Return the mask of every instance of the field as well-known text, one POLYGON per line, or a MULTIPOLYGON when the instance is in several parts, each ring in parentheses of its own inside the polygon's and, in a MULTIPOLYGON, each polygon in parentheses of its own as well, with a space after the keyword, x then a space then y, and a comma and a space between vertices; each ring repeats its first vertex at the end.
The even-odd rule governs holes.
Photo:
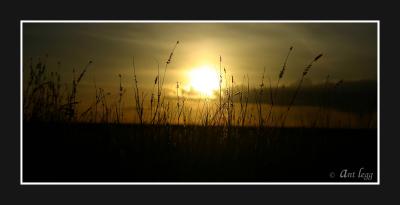
POLYGON ((78 99, 79 84, 91 65, 91 60, 76 76, 75 69, 71 85, 63 89, 60 83, 61 74, 48 71, 45 63, 39 61, 36 65, 31 61, 26 65, 29 72, 25 75, 28 80, 24 83, 23 104, 23 178, 25 182, 330 182, 377 181, 377 152, 376 95, 350 88, 342 89, 343 81, 329 82, 329 74, 324 83, 316 87, 305 87, 303 83, 314 64, 321 58, 322 54, 316 56, 305 68, 297 84, 291 88, 279 87, 279 82, 284 76, 287 60, 293 48, 290 48, 276 85, 267 84, 264 70, 259 87, 250 88, 248 78, 237 86, 233 78, 220 68, 219 79, 219 89, 213 90, 214 98, 208 97, 198 99, 194 102, 184 96, 178 82, 175 94, 167 95, 164 86, 164 79, 178 41, 167 59, 163 73, 159 67, 151 93, 146 94, 138 84, 134 58, 133 62, 133 85, 134 101, 130 121, 126 110, 122 106, 127 89, 122 85, 120 74, 119 91, 113 98, 103 89, 95 86, 95 99, 84 106, 78 99), (374 174, 367 178, 360 176, 361 171, 374 174), (355 176, 347 175, 346 171, 355 172, 355 176), (312 105, 308 109, 301 103, 312 105))
MULTIPOLYGON (((41 124, 25 123, 24 132, 30 135, 24 135, 24 179, 28 182, 42 181, 55 182, 188 182, 295 182, 365 181, 363 179, 347 179, 331 178, 329 174, 333 172, 339 173, 342 168, 357 169, 364 167, 367 171, 376 173, 376 129, 316 129, 305 128, 265 129, 235 127, 229 132, 222 127, 180 126, 158 126, 83 124, 41 124), (220 133, 228 132, 225 136, 220 133)), ((371 181, 376 181, 375 175, 371 181)))

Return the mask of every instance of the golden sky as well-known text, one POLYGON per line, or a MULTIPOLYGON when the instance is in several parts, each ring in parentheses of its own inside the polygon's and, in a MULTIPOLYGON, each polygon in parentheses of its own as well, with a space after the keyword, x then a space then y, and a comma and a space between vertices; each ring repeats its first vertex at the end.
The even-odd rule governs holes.
POLYGON ((62 74, 62 78, 67 82, 71 81, 73 68, 80 72, 89 60, 93 61, 80 86, 84 93, 86 89, 92 89, 94 80, 98 86, 115 90, 119 83, 118 73, 122 75, 123 83, 128 87, 132 86, 133 73, 132 64, 132 59, 134 55, 139 85, 150 89, 157 74, 157 62, 160 62, 160 70, 163 71, 165 63, 176 42, 180 42, 176 49, 171 62, 168 67, 165 83, 168 89, 174 90, 177 81, 184 85, 191 86, 190 77, 192 69, 205 66, 219 71, 219 57, 222 56, 222 67, 226 69, 229 74, 236 77, 236 83, 240 84, 244 75, 248 75, 253 86, 259 84, 265 66, 266 70, 265 75, 270 78, 273 83, 277 81, 284 60, 290 47, 295 47, 288 61, 286 73, 280 84, 290 84, 298 80, 304 68, 316 55, 323 53, 323 58, 313 68, 308 76, 310 82, 322 82, 328 74, 334 79, 356 80, 365 79, 377 80, 377 25, 373 23, 23 23, 23 58, 25 63, 32 57, 34 61, 48 54, 47 67, 62 74), (61 66, 57 67, 57 61, 61 61, 61 66))

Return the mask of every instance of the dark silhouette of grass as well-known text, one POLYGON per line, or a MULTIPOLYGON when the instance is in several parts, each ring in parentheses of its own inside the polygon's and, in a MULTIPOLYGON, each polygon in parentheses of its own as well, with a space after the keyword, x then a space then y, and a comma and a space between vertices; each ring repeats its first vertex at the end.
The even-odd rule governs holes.
MULTIPOLYGON (((177 41, 166 62, 161 78, 158 64, 157 72, 150 97, 150 112, 143 108, 146 94, 140 89, 134 59, 132 63, 133 69, 135 113, 139 121, 128 124, 124 123, 124 113, 122 107, 126 90, 122 84, 122 75, 119 73, 119 91, 114 103, 110 98, 111 94, 94 84, 96 97, 93 103, 81 113, 77 113, 77 105, 81 102, 77 99, 78 85, 85 76, 92 61, 87 64, 76 80, 74 68, 71 90, 62 91, 59 73, 47 73, 46 63, 39 60, 35 67, 31 58, 28 66, 30 73, 23 95, 24 161, 24 181, 338 181, 329 177, 329 173, 350 166, 360 166, 365 167, 376 173, 376 129, 323 129, 316 126, 327 103, 320 103, 318 113, 312 128, 286 128, 285 122, 302 86, 305 76, 310 72, 310 68, 321 58, 322 54, 315 57, 304 70, 285 111, 277 114, 272 112, 279 92, 279 81, 283 78, 286 71, 288 59, 294 47, 290 47, 284 62, 274 91, 269 77, 269 93, 264 84, 266 72, 264 68, 259 89, 250 89, 250 79, 246 74, 247 86, 238 89, 234 78, 222 64, 222 57, 220 57, 219 93, 214 107, 214 100, 206 98, 198 101, 196 112, 192 117, 192 108, 185 104, 185 96, 179 96, 180 89, 179 82, 176 83, 176 111, 171 111, 170 101, 166 101, 164 83, 168 65, 172 63, 172 58, 179 41, 177 41), (247 108, 251 95, 256 97, 257 116, 253 116, 247 108), (268 114, 263 112, 263 105, 268 96, 271 102, 268 114), (257 126, 246 126, 246 122, 251 121, 253 117, 257 118, 257 126), (197 120, 200 124, 190 124, 197 120), (222 85, 225 79, 224 90, 222 85)), ((325 96, 334 96, 335 89, 344 82, 338 81, 331 92, 327 88, 328 82, 327 78, 325 96)), ((330 97, 329 101, 336 100, 330 97)))
MULTIPOLYGON (((55 182, 124 182, 302 182, 365 181, 358 178, 348 180, 337 178, 330 178, 329 173, 333 171, 337 173, 344 168, 357 168, 364 167, 366 171, 376 173, 376 132, 372 129, 314 129, 288 128, 282 129, 279 136, 267 135, 262 138, 256 134, 260 129, 239 126, 231 127, 231 134, 230 138, 220 134, 226 129, 222 126, 216 126, 211 129, 204 126, 159 126, 148 124, 143 125, 86 123, 69 124, 46 124, 24 123, 24 171, 24 181, 29 182, 36 181, 55 182), (266 143, 267 138, 271 143, 266 143)), ((270 128, 262 128, 263 133, 273 133, 270 128)), ((376 174, 374 178, 370 181, 376 181, 376 174)))
POLYGON ((311 68, 313 64, 314 63, 323 56, 320 54, 314 58, 308 65, 304 70, 300 80, 293 96, 287 108, 287 109, 286 113, 283 114, 282 127, 284 126, 285 122, 290 110, 292 107, 297 96, 299 92, 301 87, 304 80, 304 77, 307 75, 311 68))

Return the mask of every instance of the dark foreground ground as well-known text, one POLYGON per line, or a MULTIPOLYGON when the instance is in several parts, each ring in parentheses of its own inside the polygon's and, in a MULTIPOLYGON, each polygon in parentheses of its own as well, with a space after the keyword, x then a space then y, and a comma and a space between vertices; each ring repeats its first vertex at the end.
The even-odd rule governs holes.
POLYGON ((132 125, 88 124, 37 124, 24 122, 23 129, 23 182, 355 182, 377 182, 377 129, 327 129, 293 128, 277 129, 239 128, 225 129, 221 127, 146 126, 132 125), (372 173, 372 178, 364 177, 359 174, 361 168, 361 174, 372 173), (343 177, 345 168, 347 177, 343 177))

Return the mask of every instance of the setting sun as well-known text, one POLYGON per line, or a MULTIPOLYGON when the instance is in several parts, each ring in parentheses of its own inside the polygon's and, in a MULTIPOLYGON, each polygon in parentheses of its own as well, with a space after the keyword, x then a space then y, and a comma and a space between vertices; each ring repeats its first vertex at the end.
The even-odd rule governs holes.
MULTIPOLYGON (((7 70, 18 70, 19 88, 11 94, 19 96, 19 111, 14 115, 19 118, 20 164, 19 185, 38 184, 132 184, 165 185, 180 184, 292 184, 380 184, 379 126, 380 118, 380 47, 380 20, 334 21, 250 21, 238 19, 234 21, 184 21, 144 20, 124 21, 86 21, 22 20, 18 21, 19 33, 11 38, 21 38, 13 50, 20 50, 19 59, 10 59, 15 65, 7 70)), ((6 84, 7 89, 16 83, 6 84)))
POLYGON ((219 87, 218 73, 210 66, 201 66, 203 67, 196 68, 192 70, 189 74, 190 80, 190 86, 203 95, 207 95, 208 97, 212 97, 214 91, 216 91, 219 87))

